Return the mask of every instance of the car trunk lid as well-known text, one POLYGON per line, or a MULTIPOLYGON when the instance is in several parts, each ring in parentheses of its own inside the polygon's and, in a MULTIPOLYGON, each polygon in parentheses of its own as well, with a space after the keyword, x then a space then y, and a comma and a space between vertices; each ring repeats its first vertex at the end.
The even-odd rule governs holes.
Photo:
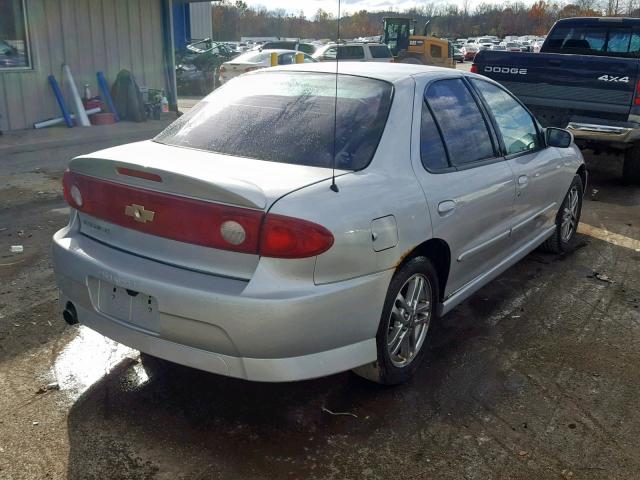
POLYGON ((250 279, 258 261, 256 232, 251 231, 251 225, 260 224, 263 216, 274 202, 288 193, 331 177, 331 169, 264 161, 200 151, 146 141, 112 148, 76 158, 69 165, 85 203, 79 210, 81 230, 83 234, 122 250, 176 266, 237 278, 250 279), (236 220, 247 227, 247 248, 238 247, 235 251, 220 247, 219 229, 222 219, 236 220), (210 222, 212 233, 207 231, 210 222))

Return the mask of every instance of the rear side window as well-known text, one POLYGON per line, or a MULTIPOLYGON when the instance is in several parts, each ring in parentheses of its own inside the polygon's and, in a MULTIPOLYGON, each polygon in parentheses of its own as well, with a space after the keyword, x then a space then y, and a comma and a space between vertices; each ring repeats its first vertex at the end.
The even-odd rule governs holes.
POLYGON ((387 120, 392 98, 393 88, 389 82, 340 74, 337 79, 338 93, 336 101, 336 75, 331 73, 301 72, 262 72, 237 77, 212 93, 153 139, 159 143, 269 161, 330 168, 334 162, 338 169, 358 170, 366 167, 375 153, 387 120), (336 133, 334 138, 334 117, 336 133))
POLYGON ((391 58, 391 53, 388 47, 387 46, 377 45, 371 45, 370 44, 369 49, 373 58, 391 58))
POLYGON ((486 122, 474 98, 462 80, 458 79, 437 81, 429 86, 426 92, 425 97, 441 130, 449 155, 451 163, 455 166, 459 166, 494 157, 493 146, 486 122))
POLYGON ((421 160, 424 168, 430 171, 438 171, 449 167, 447 156, 440 134, 436 125, 429 107, 425 100, 423 103, 421 118, 420 148, 421 160))
POLYGON ((338 49, 338 60, 359 60, 364 58, 364 51, 362 46, 340 46, 338 49))
POLYGON ((640 53, 640 35, 635 29, 621 25, 560 25, 554 28, 545 42, 543 51, 549 53, 557 53, 627 57, 638 57, 640 53))

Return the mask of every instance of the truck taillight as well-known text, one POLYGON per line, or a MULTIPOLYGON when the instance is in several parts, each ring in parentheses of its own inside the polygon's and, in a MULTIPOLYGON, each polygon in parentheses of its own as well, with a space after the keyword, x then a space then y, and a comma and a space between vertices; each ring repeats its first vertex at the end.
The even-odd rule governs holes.
POLYGON ((476 64, 472 64, 471 69, 470 67, 470 72, 473 73, 478 73, 479 69, 478 71, 478 66, 476 64))
POLYGON ((640 80, 638 80, 636 84, 634 99, 634 105, 640 105, 640 80))

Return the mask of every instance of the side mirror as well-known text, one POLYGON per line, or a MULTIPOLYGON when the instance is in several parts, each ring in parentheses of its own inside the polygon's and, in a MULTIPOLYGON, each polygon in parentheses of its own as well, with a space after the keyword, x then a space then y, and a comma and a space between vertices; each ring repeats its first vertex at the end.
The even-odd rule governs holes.
POLYGON ((570 146, 573 141, 573 135, 568 131, 564 129, 552 127, 545 128, 545 134, 547 146, 562 148, 566 148, 570 146))

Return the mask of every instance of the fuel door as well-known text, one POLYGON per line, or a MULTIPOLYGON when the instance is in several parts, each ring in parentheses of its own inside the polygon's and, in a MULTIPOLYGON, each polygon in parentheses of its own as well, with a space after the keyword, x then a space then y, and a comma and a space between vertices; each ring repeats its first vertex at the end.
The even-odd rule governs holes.
POLYGON ((371 235, 373 247, 373 250, 377 252, 395 247, 398 243, 398 234, 396 220, 393 215, 389 215, 372 220, 371 225, 371 235))

